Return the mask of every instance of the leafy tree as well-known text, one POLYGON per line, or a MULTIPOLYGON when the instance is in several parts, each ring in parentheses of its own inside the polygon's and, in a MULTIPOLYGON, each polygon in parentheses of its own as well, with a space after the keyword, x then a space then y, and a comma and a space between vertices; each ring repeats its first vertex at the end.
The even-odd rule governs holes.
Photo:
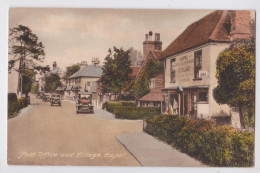
MULTIPOLYGON (((218 86, 214 90, 213 94, 216 101, 220 104, 227 104, 232 107, 237 107, 239 111, 240 117, 241 127, 243 128, 245 127, 244 122, 244 114, 243 109, 247 109, 254 110, 255 104, 255 43, 253 39, 249 41, 245 41, 235 42, 227 49, 220 53, 217 59, 217 69, 216 76, 218 80, 218 86)), ((252 110, 250 116, 252 115, 252 110)))
POLYGON ((73 65, 66 67, 66 71, 64 77, 65 78, 67 78, 76 72, 80 69, 80 66, 76 64, 74 65, 73 65))
POLYGON ((48 66, 44 67, 38 63, 43 62, 45 53, 43 43, 38 41, 38 36, 32 32, 32 31, 29 27, 21 25, 19 25, 15 27, 10 29, 9 36, 9 55, 8 68, 9 74, 13 68, 15 70, 19 73, 18 82, 18 91, 20 94, 23 89, 22 85, 25 85, 25 82, 23 82, 23 79, 27 80, 29 78, 23 76, 26 72, 24 71, 28 70, 37 71, 46 71, 50 70, 48 66))
POLYGON ((60 78, 58 74, 54 74, 50 73, 50 74, 45 76, 44 78, 45 84, 44 88, 45 92, 51 92, 55 91, 58 87, 62 85, 60 81, 60 78))
POLYGON ((163 72, 163 63, 159 61, 151 60, 148 60, 144 66, 144 70, 143 70, 133 86, 131 91, 137 100, 138 99, 139 99, 150 92, 149 81, 149 79, 154 77, 159 74, 163 72))
POLYGON ((28 96, 28 94, 31 90, 32 85, 34 80, 35 74, 35 72, 34 71, 29 69, 25 69, 22 73, 22 83, 23 81, 22 87, 22 91, 26 96, 27 98, 28 96))
POLYGON ((125 51, 121 48, 119 49, 115 47, 114 46, 114 51, 113 53, 111 49, 108 50, 109 53, 105 59, 105 64, 102 69, 103 69, 103 73, 101 77, 102 88, 102 92, 105 93, 110 93, 118 94, 118 100, 122 99, 121 98, 121 92, 124 87, 126 87, 130 80, 131 80, 130 75, 132 73, 132 69, 130 68, 131 62, 129 56, 129 50, 125 51))

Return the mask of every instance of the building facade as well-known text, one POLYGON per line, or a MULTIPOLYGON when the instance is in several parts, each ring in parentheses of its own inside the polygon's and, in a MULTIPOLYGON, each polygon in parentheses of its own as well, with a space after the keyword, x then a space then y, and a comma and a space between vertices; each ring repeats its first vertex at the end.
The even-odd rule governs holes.
MULTIPOLYGON (((149 78, 149 86, 150 92, 139 99, 138 100, 138 106, 145 107, 160 107, 162 112, 166 111, 165 110, 164 95, 161 90, 164 86, 164 72, 160 72, 162 73, 157 74, 153 77, 149 78)), ((146 66, 150 63, 148 62, 163 63, 160 58, 160 57, 162 50, 162 41, 160 41, 160 33, 155 33, 154 37, 153 39, 153 35, 152 31, 149 31, 149 33, 145 35, 145 40, 143 43, 143 47, 144 61, 137 75, 135 80, 138 81, 138 80, 145 71, 149 69, 146 66)))
POLYGON ((165 86, 162 90, 165 96, 165 107, 173 110, 173 114, 207 119, 210 120, 220 117, 229 117, 230 123, 235 127, 240 127, 240 122, 237 114, 230 109, 227 105, 220 105, 213 99, 213 89, 217 86, 216 71, 216 61, 219 54, 221 52, 230 46, 231 41, 238 39, 249 39, 252 34, 250 27, 251 20, 249 11, 215 11, 187 27, 182 34, 177 37, 162 53, 160 57, 164 59, 165 79, 165 86))
POLYGON ((89 65, 85 64, 87 63, 82 63, 80 67, 80 70, 70 76, 66 79, 66 86, 64 94, 64 98, 67 99, 71 100, 75 100, 77 95, 79 94, 77 93, 81 91, 88 92, 92 92, 93 96, 93 103, 96 105, 97 100, 94 95, 96 94, 98 88, 98 84, 97 82, 101 76, 102 74, 102 67, 97 64, 89 65))

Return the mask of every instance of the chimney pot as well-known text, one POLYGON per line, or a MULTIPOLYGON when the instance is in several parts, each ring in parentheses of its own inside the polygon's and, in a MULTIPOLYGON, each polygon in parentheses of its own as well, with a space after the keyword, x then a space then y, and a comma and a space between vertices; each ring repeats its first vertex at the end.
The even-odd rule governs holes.
POLYGON ((148 41, 148 34, 145 34, 145 41, 148 41))
POLYGON ((160 33, 155 33, 155 41, 160 41, 160 33))

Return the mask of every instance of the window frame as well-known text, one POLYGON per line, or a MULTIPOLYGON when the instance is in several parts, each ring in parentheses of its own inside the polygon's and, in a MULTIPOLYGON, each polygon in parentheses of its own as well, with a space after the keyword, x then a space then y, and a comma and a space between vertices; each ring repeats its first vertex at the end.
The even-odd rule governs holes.
POLYGON ((197 50, 199 51, 195 51, 194 54, 194 79, 192 80, 201 80, 203 79, 199 77, 199 71, 201 71, 202 67, 202 50, 197 50))
POLYGON ((171 60, 170 58, 170 81, 171 83, 175 83, 176 81, 176 68, 175 70, 176 66, 174 65, 172 65, 176 62, 176 58, 172 58, 171 60), (174 75, 174 80, 173 77, 173 73, 174 75))

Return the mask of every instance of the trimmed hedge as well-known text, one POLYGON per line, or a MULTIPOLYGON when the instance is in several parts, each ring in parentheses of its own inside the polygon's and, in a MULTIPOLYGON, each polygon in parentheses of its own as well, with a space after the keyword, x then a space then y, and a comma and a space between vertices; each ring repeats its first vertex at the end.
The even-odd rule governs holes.
POLYGON ((127 106, 116 106, 118 107, 114 107, 114 113, 116 118, 121 119, 143 119, 148 117, 152 117, 152 116, 160 114, 160 108, 146 107, 127 106))
POLYGON ((109 112, 114 113, 114 111, 115 107, 122 106, 135 106, 135 103, 131 102, 106 102, 104 103, 102 108, 107 110, 109 112))
POLYGON ((148 133, 170 144, 176 148, 209 165, 214 166, 222 166, 245 167, 254 166, 254 133, 248 131, 244 132, 235 129, 227 126, 218 126, 210 121, 206 120, 192 119, 188 119, 184 117, 171 116, 165 115, 158 115, 151 118, 146 119, 147 123, 145 130, 148 133))
POLYGON ((17 102, 17 95, 14 93, 8 93, 8 118, 10 118, 14 117, 16 112, 18 111, 17 102))
POLYGON ((12 118, 16 116, 18 114, 19 110, 23 108, 28 106, 27 99, 25 98, 19 98, 17 99, 16 93, 8 93, 8 118, 12 118))

